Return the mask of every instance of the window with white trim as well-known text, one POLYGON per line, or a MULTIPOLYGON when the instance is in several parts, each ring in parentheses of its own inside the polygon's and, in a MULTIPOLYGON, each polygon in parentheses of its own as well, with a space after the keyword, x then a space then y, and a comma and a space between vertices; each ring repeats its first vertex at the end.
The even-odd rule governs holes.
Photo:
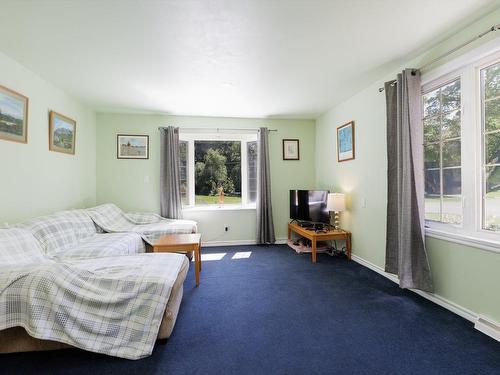
POLYGON ((483 228, 489 230, 496 231, 500 231, 500 61, 485 67, 480 70, 481 100, 481 122, 483 134, 483 187, 482 192, 483 203, 482 212, 483 228))
POLYGON ((185 208, 201 207, 206 208, 238 207, 245 208, 254 208, 256 199, 257 177, 257 134, 251 134, 188 134, 180 134, 180 157, 181 163, 180 174, 182 203, 185 208))
POLYGON ((456 224, 462 224, 461 171, 461 82, 459 77, 452 81, 439 86, 424 94, 423 101, 424 152, 425 182, 425 220, 456 224))
POLYGON ((427 228, 458 235, 500 242, 500 53, 474 60, 469 57, 462 67, 436 77, 436 73, 431 72, 423 76, 422 96, 423 106, 422 118, 424 131, 425 219, 427 228))

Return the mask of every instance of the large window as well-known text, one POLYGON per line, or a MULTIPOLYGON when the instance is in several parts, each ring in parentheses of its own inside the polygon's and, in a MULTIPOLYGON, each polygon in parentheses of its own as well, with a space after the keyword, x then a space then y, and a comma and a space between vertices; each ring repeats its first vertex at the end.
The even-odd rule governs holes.
POLYGON ((250 207, 255 204, 256 194, 256 178, 257 174, 256 167, 256 134, 181 134, 181 186, 182 202, 185 207, 221 207, 225 206, 238 207, 250 207))
MULTIPOLYGON (((425 219, 430 234, 449 233, 452 237, 458 235, 464 241, 495 241, 500 248, 500 52, 474 61, 469 55, 462 65, 458 62, 449 62, 449 66, 456 66, 448 72, 439 76, 437 72, 431 72, 424 75, 422 91, 423 108, 425 188, 425 219)), ((440 72, 445 72, 444 68, 440 68, 440 72)))
POLYGON ((457 224, 461 224, 462 220, 461 181, 461 88, 460 79, 456 79, 451 82, 435 88, 423 95, 424 127, 425 183, 425 218, 429 220, 457 224))
POLYGON ((480 75, 481 85, 481 118, 483 133, 483 148, 484 152, 483 159, 484 163, 483 178, 483 228, 486 229, 496 231, 500 230, 500 62, 481 69, 480 75))

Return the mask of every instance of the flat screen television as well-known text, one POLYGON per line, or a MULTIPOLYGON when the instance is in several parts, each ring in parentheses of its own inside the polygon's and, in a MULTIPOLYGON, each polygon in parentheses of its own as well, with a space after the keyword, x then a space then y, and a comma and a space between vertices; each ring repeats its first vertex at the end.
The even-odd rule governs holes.
POLYGON ((327 198, 329 191, 313 190, 290 190, 290 218, 299 221, 305 221, 319 223, 329 223, 330 218, 327 208, 327 198))

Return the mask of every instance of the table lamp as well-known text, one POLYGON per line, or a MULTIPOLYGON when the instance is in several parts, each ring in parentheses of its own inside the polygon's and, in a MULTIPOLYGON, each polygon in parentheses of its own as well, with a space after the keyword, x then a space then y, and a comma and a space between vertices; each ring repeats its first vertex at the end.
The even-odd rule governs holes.
POLYGON ((335 213, 334 216, 334 227, 337 231, 338 230, 340 229, 339 224, 339 212, 344 211, 345 211, 345 194, 339 193, 329 193, 327 199, 327 210, 335 213))

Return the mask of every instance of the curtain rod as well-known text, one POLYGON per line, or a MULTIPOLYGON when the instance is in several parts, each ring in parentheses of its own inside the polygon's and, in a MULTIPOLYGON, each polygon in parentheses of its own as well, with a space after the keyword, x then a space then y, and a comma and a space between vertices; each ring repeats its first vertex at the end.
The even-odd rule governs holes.
MULTIPOLYGON (((494 32, 500 29, 500 24, 491 27, 487 30, 483 32, 469 40, 454 48, 426 63, 417 70, 420 70, 450 55, 464 47, 483 37, 491 32, 494 32)), ((397 80, 394 80, 390 82, 391 86, 396 84, 397 80)), ((378 92, 382 92, 386 89, 384 87, 380 87, 378 92)))
MULTIPOLYGON (((219 132, 220 131, 257 131, 260 129, 256 128, 208 128, 194 127, 190 128, 186 127, 180 127, 179 130, 207 130, 219 132)), ((268 131, 272 132, 276 132, 279 130, 275 129, 268 129, 268 131)), ((158 131, 159 130, 164 127, 158 127, 158 131)))

